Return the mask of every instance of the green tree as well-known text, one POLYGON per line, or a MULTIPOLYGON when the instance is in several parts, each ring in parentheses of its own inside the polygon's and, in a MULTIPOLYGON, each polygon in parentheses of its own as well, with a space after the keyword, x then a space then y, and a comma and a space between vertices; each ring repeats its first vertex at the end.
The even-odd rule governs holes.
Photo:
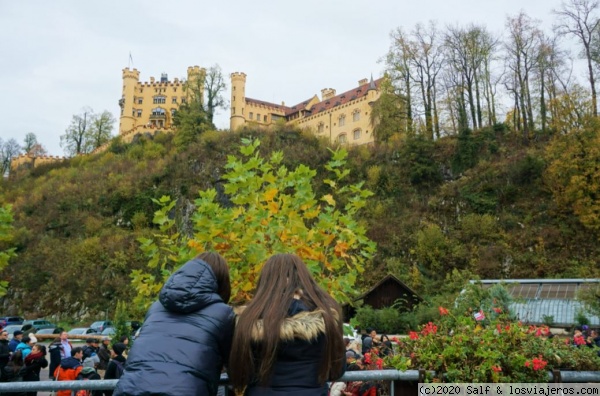
MULTIPOLYGON (((13 239, 13 226, 12 205, 5 205, 0 207, 0 272, 4 270, 8 264, 10 259, 16 256, 14 247, 10 247, 13 239)), ((8 282, 4 280, 0 280, 0 296, 6 295, 8 282)))
POLYGON ((226 103, 223 93, 227 87, 220 66, 217 63, 209 68, 206 74, 204 85, 206 104, 205 110, 206 110, 208 121, 213 124, 214 115, 217 108, 221 108, 225 107, 226 103))
POLYGON ((24 139, 23 150, 26 153, 30 153, 33 148, 38 144, 37 136, 34 133, 31 132, 27 133, 24 139))
POLYGON ((88 137, 91 148, 93 150, 99 147, 108 142, 111 138, 114 127, 116 120, 113 115, 109 111, 105 110, 100 114, 93 117, 91 121, 91 126, 88 137))
POLYGON ((21 152, 21 146, 17 143, 15 139, 10 139, 4 142, 0 137, 0 178, 7 174, 10 169, 11 162, 14 157, 18 156, 21 152))
POLYGON ((260 141, 244 139, 240 151, 243 157, 229 156, 226 167, 224 190, 227 197, 219 196, 216 189, 202 190, 196 202, 196 210, 192 217, 194 232, 191 238, 184 237, 175 230, 175 222, 169 214, 176 205, 168 197, 156 202, 162 206, 154 220, 161 227, 154 239, 142 239, 142 248, 149 257, 149 272, 136 271, 132 273, 134 289, 138 291, 137 302, 145 306, 152 302, 166 278, 186 260, 202 251, 216 250, 229 262, 232 287, 232 301, 237 304, 250 298, 262 266, 268 257, 276 253, 288 252, 297 254, 304 260, 319 283, 339 301, 347 301, 353 292, 357 275, 363 271, 365 263, 374 255, 375 244, 366 237, 366 229, 356 220, 357 212, 366 205, 366 199, 373 194, 362 187, 363 183, 349 184, 346 180, 350 172, 345 166, 347 153, 343 148, 332 152, 332 158, 325 167, 332 177, 324 180, 328 193, 318 197, 311 186, 317 172, 302 164, 290 171, 283 163, 283 152, 274 152, 270 158, 262 158, 258 151, 260 141))
POLYGON ((393 135, 405 135, 408 131, 406 127, 406 101, 399 91, 395 89, 390 80, 386 75, 380 85, 380 98, 374 103, 371 115, 371 123, 374 127, 373 131, 376 142, 379 143, 387 142, 393 135))
POLYGON ((80 114, 73 115, 71 122, 67 129, 65 130, 65 134, 60 136, 61 142, 61 146, 69 156, 73 156, 87 153, 91 151, 91 146, 89 140, 89 131, 94 118, 94 114, 92 108, 84 108, 80 114))

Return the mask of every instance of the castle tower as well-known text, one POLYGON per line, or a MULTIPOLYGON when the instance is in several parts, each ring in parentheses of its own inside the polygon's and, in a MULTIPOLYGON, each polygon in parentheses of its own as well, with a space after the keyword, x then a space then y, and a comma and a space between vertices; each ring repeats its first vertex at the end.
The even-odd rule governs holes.
POLYGON ((139 76, 140 74, 138 70, 126 68, 122 70, 123 86, 122 98, 118 101, 121 108, 121 112, 119 130, 119 134, 125 133, 131 130, 135 127, 135 118, 133 112, 135 89, 139 81, 139 76))
POLYGON ((199 100, 202 105, 203 101, 204 89, 204 84, 206 76, 206 69, 198 66, 190 66, 187 70, 187 82, 188 86, 187 93, 187 99, 190 103, 195 99, 199 100))
POLYGON ((245 101, 245 92, 246 74, 244 73, 235 72, 231 74, 231 105, 230 128, 232 132, 244 125, 245 121, 244 111, 245 101))

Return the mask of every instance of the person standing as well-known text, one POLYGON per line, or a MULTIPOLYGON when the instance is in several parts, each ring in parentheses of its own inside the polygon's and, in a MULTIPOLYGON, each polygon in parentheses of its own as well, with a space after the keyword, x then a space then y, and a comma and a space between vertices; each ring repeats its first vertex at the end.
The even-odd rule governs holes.
POLYGON ((62 346, 60 337, 57 337, 49 344, 48 349, 50 357, 50 361, 48 373, 50 379, 54 379, 54 373, 56 369, 60 364, 62 357, 62 346))
MULTIPOLYGON (((54 376, 57 381, 71 381, 76 380, 81 371, 83 367, 81 363, 83 355, 83 349, 80 347, 76 347, 70 350, 71 356, 62 359, 59 366, 55 369, 54 376)), ((61 390, 56 393, 56 396, 71 396, 71 390, 61 390)))
POLYGON ((23 337, 23 332, 19 330, 17 330, 13 332, 13 336, 12 340, 10 340, 9 344, 9 348, 12 353, 16 352, 16 347, 18 346, 21 341, 23 337))
POLYGON ((9 346, 8 336, 8 332, 4 330, 3 329, 0 333, 0 370, 2 370, 8 363, 10 358, 11 352, 9 346))
POLYGON ((229 368, 229 377, 236 393, 243 393, 247 396, 272 396, 285 394, 289 396, 328 396, 327 381, 334 382, 343 375, 345 368, 345 351, 340 306, 332 297, 319 287, 310 274, 306 265, 298 256, 290 254, 277 254, 268 259, 262 269, 254 297, 239 316, 234 333, 229 368))
POLYGON ((99 363, 98 368, 98 374, 102 377, 104 377, 108 364, 111 358, 110 345, 110 337, 103 337, 101 344, 98 350, 99 363))
POLYGON ((65 330, 60 333, 61 355, 61 359, 72 357, 71 353, 72 347, 73 349, 72 345, 68 339, 68 334, 65 330))
MULTIPOLYGON (((127 347, 124 343, 115 343, 112 348, 112 358, 108 364, 104 378, 106 380, 116 379, 120 379, 124 372, 126 363, 126 359, 123 355, 127 347)), ((105 396, 113 396, 113 390, 105 390, 104 393, 105 396)), ((143 393, 141 391, 138 395, 143 393)))
MULTIPOLYGON (((48 367, 48 362, 46 358, 46 346, 37 344, 32 347, 31 353, 28 354, 24 361, 24 369, 22 369, 23 381, 40 381, 40 375, 41 369, 48 367)), ((26 395, 29 396, 37 396, 37 392, 27 392, 26 395)))
MULTIPOLYGON (((159 295, 159 300, 154 303, 149 310, 139 335, 130 350, 124 375, 119 381, 114 396, 159 394, 163 396, 195 395, 200 396, 211 396, 217 393, 218 383, 223 365, 227 364, 234 324, 234 316, 232 308, 227 305, 231 294, 229 272, 225 259, 215 252, 204 252, 185 264, 168 278, 159 295)), ((110 366, 105 377, 109 374, 110 366)))

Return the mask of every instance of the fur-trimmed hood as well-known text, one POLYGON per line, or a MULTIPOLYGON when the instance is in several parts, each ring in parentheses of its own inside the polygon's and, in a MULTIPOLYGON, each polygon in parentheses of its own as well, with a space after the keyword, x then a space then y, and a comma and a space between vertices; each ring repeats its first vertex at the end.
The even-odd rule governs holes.
MULTIPOLYGON (((313 311, 303 311, 293 316, 284 319, 280 331, 280 341, 290 341, 297 339, 308 341, 316 340, 320 334, 325 334, 325 323, 322 310, 317 310, 313 311)), ((251 336, 253 341, 261 341, 263 338, 263 320, 258 320, 253 327, 251 336)))

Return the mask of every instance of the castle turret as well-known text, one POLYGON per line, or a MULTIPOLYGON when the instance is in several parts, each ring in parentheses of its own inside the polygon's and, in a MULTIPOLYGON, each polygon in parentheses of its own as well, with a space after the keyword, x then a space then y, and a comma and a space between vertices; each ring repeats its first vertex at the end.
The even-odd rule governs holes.
POLYGON ((244 73, 235 72, 231 74, 231 105, 230 128, 232 132, 244 125, 245 121, 244 109, 245 103, 245 94, 246 74, 244 73))
POLYGON ((373 78, 372 73, 371 76, 367 93, 368 99, 368 103, 372 105, 377 99, 378 98, 378 94, 377 87, 373 78))
POLYGON ((122 70, 123 86, 122 98, 118 101, 121 108, 120 124, 119 129, 119 134, 125 133, 131 130, 135 127, 135 118, 133 113, 134 109, 134 104, 135 88, 139 81, 139 70, 126 68, 122 70))
POLYGON ((188 101, 193 101, 196 97, 203 104, 204 88, 204 84, 206 76, 206 69, 198 66, 190 66, 187 70, 187 82, 188 86, 187 95, 188 101))

